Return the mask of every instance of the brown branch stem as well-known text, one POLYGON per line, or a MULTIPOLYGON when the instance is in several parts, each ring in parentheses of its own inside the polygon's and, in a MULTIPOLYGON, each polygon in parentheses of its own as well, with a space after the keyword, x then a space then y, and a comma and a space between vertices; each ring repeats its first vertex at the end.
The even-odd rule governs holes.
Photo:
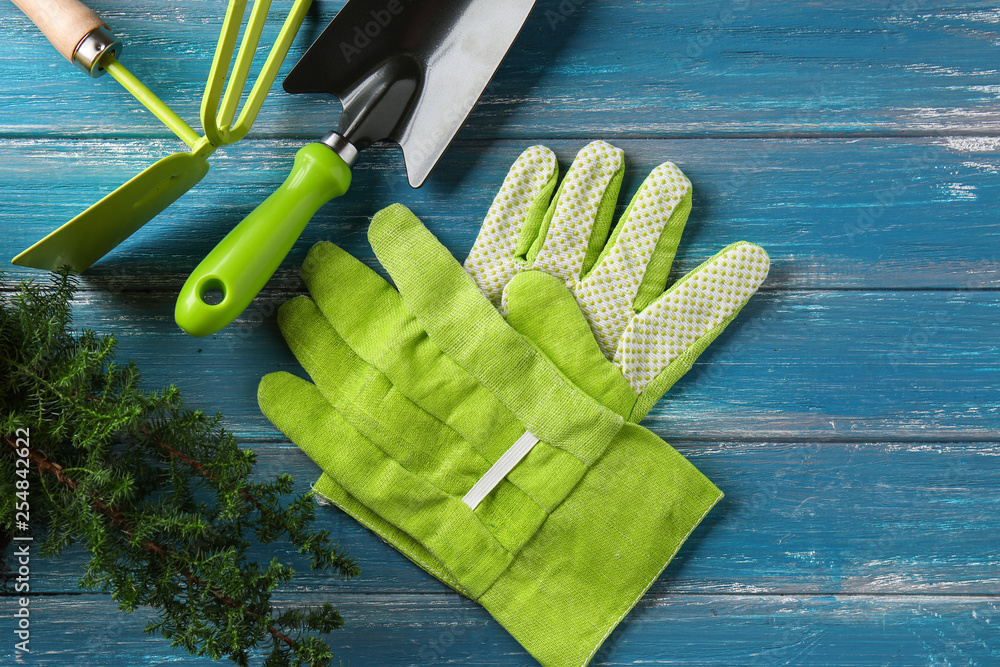
MULTIPOLYGON (((72 491, 77 491, 78 484, 66 474, 62 466, 49 460, 47 455, 33 448, 29 448, 28 458, 35 464, 40 473, 47 473, 72 491)), ((99 498, 91 498, 92 507, 106 516, 126 535, 130 537, 134 536, 133 527, 117 508, 111 507, 99 498)), ((185 571, 179 573, 190 583, 209 590, 220 602, 234 608, 242 608, 244 614, 254 620, 259 620, 262 616, 247 609, 240 603, 214 589, 195 575, 185 571)), ((203 474, 217 480, 202 468, 200 463, 160 442, 153 438, 158 445, 192 465, 196 465, 203 474)), ((169 557, 169 550, 147 539, 144 545, 144 550, 162 557, 169 557)), ((295 642, 268 623, 267 630, 272 636, 294 648, 295 642)), ((6 435, 5 440, 12 449, 18 449, 16 440, 6 435)))
MULTIPOLYGON (((214 482, 219 483, 219 479, 210 472, 197 460, 175 449, 150 433, 145 429, 141 429, 144 435, 150 438, 150 440, 170 456, 178 459, 189 465, 207 478, 214 482)), ((250 493, 240 488, 239 493, 243 498, 251 503, 263 514, 266 510, 250 493)))

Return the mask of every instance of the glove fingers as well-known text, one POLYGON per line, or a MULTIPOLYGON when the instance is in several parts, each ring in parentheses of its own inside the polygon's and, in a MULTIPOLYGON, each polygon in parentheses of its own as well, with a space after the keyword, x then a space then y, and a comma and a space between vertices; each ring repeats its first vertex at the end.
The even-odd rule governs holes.
MULTIPOLYGON (((356 368, 359 363, 373 366, 416 403, 425 405, 444 396, 468 396, 476 390, 476 382, 470 375, 454 371, 453 365, 426 337, 426 333, 396 289, 368 267, 337 246, 322 242, 311 250, 307 261, 310 271, 303 276, 329 331, 320 328, 324 342, 317 344, 307 340, 298 341, 297 347, 288 341, 305 367, 321 386, 332 388, 347 379, 343 372, 340 378, 330 377, 332 363, 325 361, 324 347, 337 355, 339 368, 356 368), (309 354, 319 354, 319 358, 309 367, 309 354), (450 381, 444 385, 435 380, 446 376, 450 381), (343 359, 356 356, 356 363, 349 364, 343 359), (319 380, 325 372, 326 381, 319 380)), ((293 300, 281 308, 295 315, 305 308, 293 300)), ((406 260, 413 264, 419 263, 420 254, 414 253, 406 260)), ((444 403, 449 405, 454 402, 446 398, 444 403)), ((310 322, 304 315, 301 321, 310 322)), ((401 210, 412 216, 403 206, 401 210)), ((433 406, 426 406, 434 413, 433 406)))
POLYGON ((598 346, 592 331, 573 295, 563 283, 554 277, 538 271, 529 271, 518 275, 507 285, 504 295, 508 323, 537 348, 572 382, 603 404, 625 418, 630 414, 636 396, 617 367, 606 358, 598 346))
POLYGON ((730 245, 681 279, 648 308, 634 317, 623 333, 614 360, 636 392, 654 389, 662 393, 685 372, 704 349, 728 324, 756 291, 767 275, 770 261, 765 251, 754 244, 739 242, 730 245))
POLYGON ((577 300, 593 328, 601 349, 609 359, 613 356, 625 327, 636 313, 644 309, 663 293, 691 205, 691 183, 674 164, 664 163, 656 168, 646 179, 628 207, 607 246, 592 271, 574 289, 577 300))
POLYGON ((264 413, 333 480, 362 505, 376 510, 383 520, 426 548, 438 561, 450 563, 447 581, 470 581, 469 595, 478 596, 484 592, 483 582, 492 582, 509 561, 509 556, 483 523, 469 520, 471 511, 459 498, 436 487, 422 475, 410 471, 353 428, 323 396, 315 386, 287 373, 272 373, 262 379, 258 392, 259 402, 264 413), (456 544, 460 544, 464 549, 456 554, 456 544))
MULTIPOLYGON (((386 459, 385 466, 420 478, 437 494, 460 500, 526 430, 503 403, 439 351, 424 333, 415 345, 403 345, 395 351, 404 361, 389 368, 401 381, 397 381, 355 354, 323 317, 311 299, 300 298, 288 303, 279 313, 279 322, 291 347, 316 382, 316 389, 341 418, 331 428, 331 438, 315 446, 336 447, 362 439, 371 454, 386 459)), ((519 505, 526 499, 524 487, 531 488, 532 480, 523 470, 512 475, 482 508, 481 517, 504 516, 516 510, 520 521, 498 521, 490 527, 495 538, 513 550, 524 540, 524 525, 543 516, 533 516, 519 505)), ((309 452, 318 463, 330 459, 327 453, 309 452)), ((321 411, 313 410, 301 419, 310 424, 321 411)), ((293 394, 287 409, 294 413, 299 398, 293 394)), ((270 402, 269 413, 280 400, 272 397, 261 402, 270 402)), ((536 503, 546 496, 535 493, 533 497, 536 503)))
POLYGON ((345 410, 354 402, 363 401, 379 406, 385 398, 379 391, 387 392, 397 387, 396 377, 402 384, 399 388, 404 394, 420 396, 406 381, 409 377, 416 381, 426 376, 432 369, 418 366, 424 359, 406 356, 404 373, 399 371, 400 350, 412 346, 412 341, 419 337, 417 324, 396 291, 372 271, 352 258, 350 262, 341 260, 346 253, 337 248, 325 250, 327 258, 351 270, 329 274, 326 267, 318 267, 307 281, 314 292, 318 292, 321 303, 303 296, 289 300, 279 308, 278 323, 286 342, 304 369, 338 409, 345 410), (387 366, 390 371, 391 380, 382 375, 387 366))
POLYGON ((614 281, 614 289, 628 296, 635 313, 643 310, 663 293, 691 207, 692 186, 690 181, 675 164, 667 162, 655 168, 645 180, 630 203, 597 263, 584 282, 598 287, 614 281))
MULTIPOLYGON (((318 259, 312 262, 306 282, 318 300, 315 305, 308 298, 293 299, 279 309, 279 323, 291 349, 314 380, 340 410, 357 412, 359 420, 364 410, 386 415, 386 422, 405 424, 425 441, 441 444, 474 457, 478 464, 498 458, 525 430, 506 405, 473 375, 441 350, 395 289, 373 271, 337 247, 315 247, 318 259), (464 399, 456 405, 456 396, 464 399)), ((426 264, 418 246, 402 248, 406 256, 400 260, 408 270, 423 269, 433 276, 450 268, 458 272, 471 293, 489 315, 502 323, 502 318, 447 251, 430 236, 442 254, 438 262, 426 264)), ((412 214, 400 205, 375 217, 399 215, 428 232, 412 214)), ((406 451, 394 453, 401 460, 408 460, 406 451)), ((437 463, 441 470, 450 469, 444 463, 437 463)), ((360 428, 358 419, 351 418, 353 423, 360 428)))
POLYGON ((402 297, 436 346, 460 367, 470 374, 513 413, 524 427, 540 439, 556 446, 571 440, 575 455, 587 462, 620 427, 621 417, 606 409, 566 380, 543 356, 509 326, 467 273, 421 222, 402 205, 394 205, 376 214, 369 229, 369 240, 376 254, 399 288, 402 297))
POLYGON ((376 533, 381 539, 386 541, 419 566, 449 586, 465 595, 470 595, 469 591, 462 586, 441 560, 428 550, 417 540, 385 519, 374 510, 366 506, 349 493, 330 476, 325 471, 313 486, 315 492, 353 517, 363 525, 376 533))
MULTIPOLYGON (((389 364, 400 361, 400 350, 421 335, 420 328, 396 289, 370 268, 339 247, 327 242, 320 242, 311 249, 302 273, 307 286, 328 326, 335 330, 331 337, 344 342, 336 348, 344 347, 368 363, 385 372, 389 364)), ((303 342, 300 346, 305 356, 310 353, 310 345, 303 342)), ((294 299, 280 309, 293 308, 294 299)), ((321 358, 316 364, 321 372, 324 364, 321 358)), ((306 367, 312 377, 315 369, 306 367)))
POLYGON ((555 276, 572 286, 591 268, 603 248, 609 232, 624 172, 624 152, 604 141, 596 141, 587 145, 578 153, 557 192, 540 230, 536 244, 528 255, 532 267, 555 276))
MULTIPOLYGON (((389 371, 397 377, 391 377, 357 355, 323 316, 313 301, 303 296, 285 303, 278 312, 279 325, 291 349, 327 401, 360 433, 409 470, 419 473, 439 488, 460 498, 503 450, 505 440, 512 442, 523 432, 502 405, 476 385, 474 380, 442 358, 439 351, 426 355, 409 346, 401 346, 412 351, 403 367, 394 364, 389 371), (456 395, 465 398, 461 405, 454 404, 456 395)), ((400 346, 388 340, 386 346, 399 353, 400 346)), ((424 338, 425 347, 432 344, 424 338)))
POLYGON ((558 175, 558 166, 554 152, 543 146, 532 146, 525 150, 511 167, 483 222, 482 227, 464 265, 466 270, 495 305, 499 306, 504 285, 517 273, 525 269, 525 257, 535 239, 549 205, 558 175))
POLYGON ((402 205, 395 204, 375 214, 369 230, 369 240, 377 257, 394 281, 405 304, 430 336, 447 355, 454 350, 459 365, 478 376, 477 366, 488 365, 506 345, 513 354, 529 355, 533 352, 528 344, 509 329, 503 318, 449 252, 413 214, 402 205))
POLYGON ((321 386, 337 387, 350 376, 350 372, 356 369, 355 357, 345 342, 325 319, 314 301, 304 296, 300 296, 283 303, 278 312, 278 323, 284 338, 298 361, 314 381, 321 386))
POLYGON ((315 385, 303 379, 285 372, 275 372, 264 376, 258 386, 257 399, 263 414, 283 433, 315 462, 325 469, 335 448, 334 443, 349 443, 359 436, 334 410, 315 385))
POLYGON ((373 321, 377 321, 382 329, 389 330, 399 326, 408 314, 396 290, 373 270, 339 247, 329 242, 318 242, 309 252, 301 270, 302 277, 320 310, 344 339, 352 343, 357 338, 368 339, 373 321))

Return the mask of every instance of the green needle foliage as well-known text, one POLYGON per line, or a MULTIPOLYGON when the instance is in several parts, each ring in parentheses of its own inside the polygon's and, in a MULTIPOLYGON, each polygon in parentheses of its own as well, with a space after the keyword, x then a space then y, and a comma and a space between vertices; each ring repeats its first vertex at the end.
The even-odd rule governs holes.
POLYGON ((292 478, 284 474, 271 481, 254 480, 255 453, 244 449, 219 424, 220 417, 184 408, 178 389, 142 390, 137 365, 115 363, 116 340, 88 330, 76 335, 71 330, 70 302, 77 287, 73 278, 62 273, 46 284, 22 282, 17 289, 0 295, 0 504, 4 542, 25 530, 16 517, 17 492, 28 488, 30 531, 44 556, 54 556, 73 543, 83 543, 91 556, 79 583, 81 588, 109 592, 124 612, 151 606, 158 614, 145 628, 194 654, 246 665, 252 652, 263 652, 266 666, 325 665, 332 660, 329 646, 311 633, 326 633, 343 625, 340 614, 328 604, 316 609, 274 609, 271 591, 292 579, 295 570, 276 558, 266 563, 251 561, 246 553, 253 543, 289 542, 317 569, 329 570, 344 578, 357 575, 356 563, 331 543, 328 532, 312 528, 315 507, 309 494, 292 497, 292 478), (17 429, 29 429, 29 467, 18 467, 17 429))

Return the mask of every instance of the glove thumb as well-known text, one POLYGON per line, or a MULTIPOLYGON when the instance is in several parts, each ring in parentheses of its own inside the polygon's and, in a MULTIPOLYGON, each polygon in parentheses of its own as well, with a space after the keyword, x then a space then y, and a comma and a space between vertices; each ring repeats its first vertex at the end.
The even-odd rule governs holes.
POLYGON ((636 395, 616 366, 605 357, 598 345, 593 332, 569 289, 557 278, 540 271, 525 271, 514 276, 504 289, 503 300, 508 323, 546 357, 572 382, 585 392, 619 415, 628 418, 636 399, 636 395))

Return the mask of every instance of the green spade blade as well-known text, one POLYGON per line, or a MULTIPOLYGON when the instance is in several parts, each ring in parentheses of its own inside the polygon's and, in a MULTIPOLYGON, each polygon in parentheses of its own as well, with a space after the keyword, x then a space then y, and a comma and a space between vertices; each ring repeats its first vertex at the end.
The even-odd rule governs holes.
POLYGON ((53 271, 67 264, 74 272, 82 272, 114 248, 198 183, 209 170, 209 164, 205 156, 189 153, 177 153, 161 159, 135 176, 86 210, 13 258, 12 264, 53 271))

